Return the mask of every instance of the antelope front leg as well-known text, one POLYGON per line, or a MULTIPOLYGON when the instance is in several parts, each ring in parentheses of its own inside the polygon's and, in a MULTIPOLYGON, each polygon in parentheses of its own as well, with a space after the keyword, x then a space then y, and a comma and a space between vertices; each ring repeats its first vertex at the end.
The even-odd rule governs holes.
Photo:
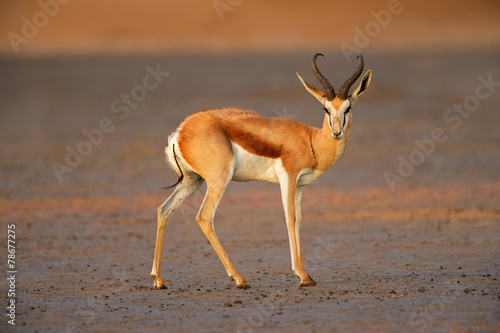
MULTIPOLYGON (((297 187, 295 193, 295 213, 296 211, 295 220, 296 220, 295 224, 296 238, 298 258, 297 266, 301 268, 305 272, 303 266, 301 242, 300 230, 302 217, 301 212, 301 203, 302 187, 297 187)), ((302 280, 300 285, 304 287, 307 286, 315 286, 316 282, 306 273, 308 278, 307 280, 302 280)))
POLYGON ((292 263, 292 271, 301 278, 300 286, 303 287, 316 285, 316 283, 305 270, 303 266, 300 246, 300 222, 301 216, 300 209, 301 189, 296 186, 295 182, 289 182, 288 177, 286 182, 280 179, 280 183, 282 194, 282 198, 285 214, 289 240, 292 263))

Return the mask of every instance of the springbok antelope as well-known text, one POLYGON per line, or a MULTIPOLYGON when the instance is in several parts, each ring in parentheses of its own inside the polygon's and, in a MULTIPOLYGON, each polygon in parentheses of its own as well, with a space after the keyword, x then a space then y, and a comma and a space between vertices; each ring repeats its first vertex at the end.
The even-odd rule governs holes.
POLYGON ((230 180, 239 181, 261 180, 279 184, 284 208, 290 246, 292 267, 293 272, 300 277, 300 286, 315 286, 315 282, 304 269, 301 250, 300 232, 301 216, 301 195, 302 187, 316 182, 319 177, 342 158, 348 141, 351 124, 351 107, 357 99, 368 87, 371 77, 371 70, 367 71, 357 88, 349 96, 349 89, 360 76, 364 67, 364 59, 360 54, 360 63, 354 74, 344 82, 337 94, 331 84, 317 67, 316 60, 320 53, 316 53, 312 60, 313 73, 324 88, 324 93, 305 81, 296 73, 306 90, 322 104, 325 114, 322 129, 314 128, 291 119, 262 117, 256 112, 230 108, 196 112, 186 118, 169 138, 165 151, 168 161, 178 177, 174 192, 169 197, 157 210, 158 215, 156 244, 151 275, 154 279, 154 288, 161 289, 166 288, 160 275, 160 262, 165 228, 172 213, 177 209, 206 181, 207 191, 196 220, 216 252, 231 279, 236 281, 236 287, 245 289, 250 287, 235 269, 221 245, 214 230, 214 213, 230 180))

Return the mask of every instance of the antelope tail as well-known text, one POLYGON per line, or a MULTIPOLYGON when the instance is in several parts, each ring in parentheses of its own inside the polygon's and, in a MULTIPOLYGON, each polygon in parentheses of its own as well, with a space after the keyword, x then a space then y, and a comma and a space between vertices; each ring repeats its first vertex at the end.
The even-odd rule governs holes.
POLYGON ((184 175, 178 161, 177 156, 175 152, 175 145, 174 143, 172 147, 174 159, 176 163, 177 167, 179 170, 181 174, 178 177, 178 179, 176 183, 170 186, 164 187, 161 189, 168 189, 172 188, 176 186, 183 180, 184 176, 184 175))

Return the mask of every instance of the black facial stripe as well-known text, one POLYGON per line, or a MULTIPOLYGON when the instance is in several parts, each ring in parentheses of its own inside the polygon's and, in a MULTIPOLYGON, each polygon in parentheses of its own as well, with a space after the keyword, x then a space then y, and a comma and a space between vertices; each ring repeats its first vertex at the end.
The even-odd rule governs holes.
POLYGON ((345 114, 349 113, 351 109, 351 107, 349 106, 344 113, 345 114))
POLYGON ((324 108, 324 111, 329 115, 330 115, 330 111, 326 108, 324 108))

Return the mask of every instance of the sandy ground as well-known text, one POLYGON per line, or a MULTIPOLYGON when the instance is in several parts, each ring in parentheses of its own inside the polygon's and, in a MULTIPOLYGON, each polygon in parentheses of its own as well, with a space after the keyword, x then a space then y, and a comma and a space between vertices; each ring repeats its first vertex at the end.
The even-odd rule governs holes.
MULTIPOLYGON (((311 53, 282 56, 199 56, 1 59, 0 66, 0 142, 0 189, 1 237, 7 239, 7 224, 16 225, 16 327, 10 326, 3 315, 0 330, 16 332, 101 332, 135 330, 146 332, 213 332, 217 331, 356 332, 495 332, 500 330, 500 177, 499 87, 481 88, 481 78, 500 82, 499 52, 465 53, 400 53, 365 53, 366 66, 374 71, 372 85, 355 106, 350 142, 345 157, 316 184, 304 189, 302 230, 305 267, 319 285, 301 289, 291 269, 284 217, 277 185, 255 182, 230 185, 217 212, 215 224, 218 236, 240 274, 248 281, 252 288, 240 291, 227 278, 218 258, 193 219, 203 197, 203 188, 176 213, 168 225, 161 271, 168 290, 152 290, 151 268, 156 229, 156 208, 171 192, 159 189, 174 182, 176 177, 164 162, 163 149, 168 136, 185 116, 196 110, 231 105, 255 110, 264 115, 294 118, 312 126, 322 125, 322 107, 304 91, 294 73, 299 71, 307 81, 315 82, 310 69, 311 53), (67 149, 75 149, 87 139, 81 131, 98 128, 105 118, 111 128, 70 171, 57 176, 52 163, 66 164, 67 149), (112 104, 123 95, 139 90, 149 72, 147 67, 170 73, 136 105, 115 114, 112 104), (428 142, 434 130, 441 128, 446 136, 411 172, 398 173, 402 159, 416 158, 420 148, 414 141, 428 142), (477 101, 464 116, 448 113, 450 107, 477 101), (403 178, 391 189, 384 176, 388 171, 403 178), (473 98, 479 90, 482 100, 473 98)), ((347 65, 342 55, 327 54, 320 66, 337 88, 356 65, 347 65)), ((2 270, 6 272, 7 243, 2 241, 2 270)), ((5 282, 1 287, 4 306, 8 301, 5 282)))

